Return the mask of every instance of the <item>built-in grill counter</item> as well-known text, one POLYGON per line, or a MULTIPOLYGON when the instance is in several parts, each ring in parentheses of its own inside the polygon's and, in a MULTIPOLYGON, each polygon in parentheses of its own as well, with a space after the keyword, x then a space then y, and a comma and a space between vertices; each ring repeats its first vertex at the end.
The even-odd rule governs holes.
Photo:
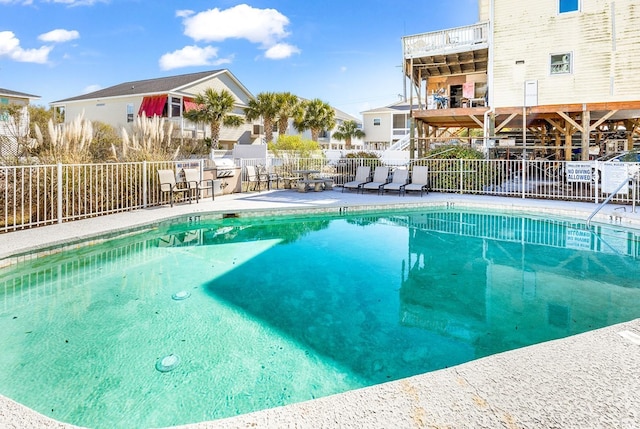
POLYGON ((221 195, 241 192, 241 168, 237 166, 232 158, 217 158, 206 162, 203 171, 203 180, 213 180, 213 189, 214 195, 221 195))

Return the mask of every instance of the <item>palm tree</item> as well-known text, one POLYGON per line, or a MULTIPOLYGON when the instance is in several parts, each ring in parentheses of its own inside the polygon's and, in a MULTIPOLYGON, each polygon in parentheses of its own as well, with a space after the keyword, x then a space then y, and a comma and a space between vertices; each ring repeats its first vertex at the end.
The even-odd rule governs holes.
POLYGON ((336 139, 345 141, 345 149, 350 151, 351 147, 351 143, 353 138, 363 138, 365 134, 358 126, 357 122, 352 120, 348 120, 339 125, 337 131, 333 132, 332 136, 336 139))
POLYGON ((277 94, 272 92, 261 92, 253 99, 249 100, 248 105, 245 109, 245 113, 247 120, 252 121, 262 117, 265 133, 265 138, 268 143, 273 141, 273 128, 274 120, 279 111, 277 94))
POLYGON ((213 151, 218 148, 221 127, 224 126, 237 128, 245 123, 241 116, 232 113, 235 103, 235 99, 230 91, 223 89, 218 92, 212 88, 206 88, 204 92, 196 95, 194 102, 198 107, 183 113, 184 118, 196 123, 207 123, 210 125, 211 141, 211 156, 213 159, 213 151))
POLYGON ((305 101, 302 106, 302 111, 294 121, 294 127, 300 132, 309 129, 311 132, 312 140, 317 142, 321 131, 332 129, 335 125, 335 111, 330 105, 317 98, 316 99, 305 101))
POLYGON ((277 116, 278 130, 280 136, 284 136, 288 127, 289 119, 297 117, 301 114, 301 102, 297 96, 289 92, 277 93, 278 105, 279 108, 277 116))

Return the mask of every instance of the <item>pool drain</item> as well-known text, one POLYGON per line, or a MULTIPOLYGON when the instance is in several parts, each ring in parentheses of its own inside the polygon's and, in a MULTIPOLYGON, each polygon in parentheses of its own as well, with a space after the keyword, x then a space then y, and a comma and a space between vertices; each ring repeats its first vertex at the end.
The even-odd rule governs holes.
POLYGON ((167 372, 171 371, 176 368, 180 364, 180 360, 178 356, 173 354, 169 354, 156 362, 156 369, 161 372, 167 372))
POLYGON ((191 293, 187 291, 181 291, 172 295, 172 299, 177 301, 186 299, 190 297, 191 293))

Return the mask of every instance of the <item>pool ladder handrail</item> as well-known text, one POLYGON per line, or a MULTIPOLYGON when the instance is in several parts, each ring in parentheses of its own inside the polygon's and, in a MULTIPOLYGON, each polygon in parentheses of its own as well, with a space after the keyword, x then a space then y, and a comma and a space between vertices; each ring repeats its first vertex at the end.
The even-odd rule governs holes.
MULTIPOLYGON (((613 192, 595 209, 587 219, 586 222, 587 227, 589 227, 592 218, 612 199, 618 192, 621 189, 631 181, 632 183, 636 182, 638 173, 636 173, 627 177, 614 192, 613 192)), ((632 203, 633 211, 635 214, 635 200, 636 202, 635 193, 635 188, 634 186, 633 191, 634 194, 632 198, 632 203)))

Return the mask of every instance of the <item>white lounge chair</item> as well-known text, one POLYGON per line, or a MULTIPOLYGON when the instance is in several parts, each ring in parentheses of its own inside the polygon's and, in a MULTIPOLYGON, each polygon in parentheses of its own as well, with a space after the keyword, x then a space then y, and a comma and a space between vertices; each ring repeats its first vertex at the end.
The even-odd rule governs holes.
POLYGON ((381 194, 385 191, 397 191, 400 196, 404 191, 404 187, 408 181, 408 173, 409 173, 407 169, 396 169, 392 174, 392 181, 382 186, 380 190, 381 194))
POLYGON ((171 208, 173 205, 173 195, 180 193, 188 195, 189 203, 191 203, 191 199, 192 189, 185 187, 178 187, 178 184, 176 182, 176 176, 173 170, 158 170, 158 178, 161 192, 168 193, 170 194, 170 200, 171 208))
POLYGON ((354 189, 358 190, 362 185, 370 181, 370 171, 371 171, 369 166, 358 166, 354 180, 349 182, 344 183, 342 188, 342 192, 344 192, 344 189, 354 189))
POLYGON ((422 197, 425 190, 428 194, 428 166, 414 166, 411 176, 411 182, 404 187, 405 193, 408 191, 420 191, 422 197))
POLYGON ((377 190, 379 193, 381 187, 389 182, 388 175, 389 177, 389 167, 383 166, 377 166, 374 172, 373 180, 364 184, 361 188, 364 193, 364 190, 377 190))

